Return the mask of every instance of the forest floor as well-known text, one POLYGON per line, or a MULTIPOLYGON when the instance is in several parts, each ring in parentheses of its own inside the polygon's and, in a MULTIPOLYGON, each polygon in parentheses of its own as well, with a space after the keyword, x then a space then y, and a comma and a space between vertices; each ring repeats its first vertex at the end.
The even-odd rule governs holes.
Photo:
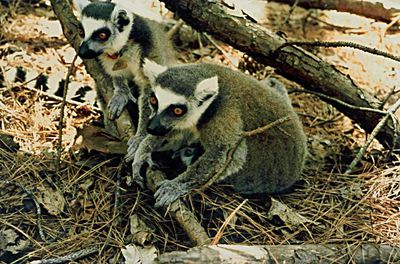
MULTIPOLYGON (((27 5, 17 1, 6 7, 0 6, 0 71, 2 77, 0 87, 0 263, 16 263, 60 256, 95 246, 101 247, 95 253, 81 259, 76 263, 121 263, 123 259, 121 249, 134 242, 156 247, 159 253, 187 249, 193 246, 178 225, 166 214, 153 208, 154 200, 151 192, 127 186, 124 179, 126 175, 118 170, 123 151, 117 140, 103 133, 84 130, 85 124, 100 122, 102 118, 101 111, 93 105, 93 98, 85 103, 74 102, 71 96, 65 111, 61 159, 61 166, 57 169, 57 143, 61 101, 53 94, 59 81, 66 76, 75 52, 62 35, 61 28, 49 5, 44 1, 27 5), (40 73, 49 76, 49 90, 45 93, 33 87, 34 81, 16 82, 11 75, 16 67, 23 67, 28 71, 27 80, 36 79, 40 73), (138 236, 135 232, 137 223, 145 223, 149 228, 138 236), (102 148, 97 142, 114 142, 117 148, 102 148), (85 132, 97 138, 81 140, 85 132), (123 178, 116 192, 118 175, 123 178), (7 140, 7 136, 12 137, 17 146, 7 140)), ((196 192, 183 199, 196 216, 211 238, 223 234, 216 242, 230 244, 264 245, 338 243, 353 245, 365 243, 400 245, 400 177, 399 156, 385 149, 376 141, 371 145, 355 171, 349 175, 344 172, 368 136, 357 124, 315 96, 293 91, 290 95, 293 104, 303 123, 308 140, 309 156, 303 175, 305 179, 298 183, 293 193, 271 196, 273 203, 284 204, 286 212, 270 211, 271 199, 245 198, 218 184, 203 192, 196 192), (225 227, 224 222, 234 211, 234 216, 225 227)), ((327 40, 346 40, 366 45, 400 55, 400 28, 355 15, 330 11, 307 10, 296 7, 284 25, 290 6, 260 1, 251 16, 270 30, 284 32, 288 39, 327 40)), ((400 90, 400 65, 390 60, 348 48, 326 49, 313 47, 312 52, 323 58, 348 75, 360 86, 382 100, 394 89, 400 90)), ((216 40, 195 38, 188 44, 189 36, 180 36, 177 42, 180 59, 185 62, 216 62, 244 71, 260 79, 271 75, 285 83, 289 91, 302 88, 275 73, 273 68, 260 65, 233 48, 216 40)), ((86 72, 83 63, 78 59, 70 87, 72 92, 85 85, 94 86, 94 82, 86 72)), ((396 93, 388 99, 387 107, 397 101, 399 97, 396 93)), ((172 17, 163 8, 162 13, 172 17)))

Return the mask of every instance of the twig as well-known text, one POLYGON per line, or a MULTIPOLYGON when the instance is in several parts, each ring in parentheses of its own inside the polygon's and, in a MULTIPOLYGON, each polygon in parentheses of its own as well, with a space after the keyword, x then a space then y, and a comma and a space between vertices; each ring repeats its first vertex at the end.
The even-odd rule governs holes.
POLYGON ((288 12, 288 14, 285 19, 281 24, 279 27, 280 28, 282 28, 289 20, 293 12, 297 6, 299 1, 300 0, 295 0, 295 1, 291 7, 290 8, 288 12))
MULTIPOLYGON (((39 92, 39 94, 53 100, 59 101, 63 101, 63 97, 58 96, 44 91, 36 88, 32 88, 28 86, 23 86, 22 83, 19 87, 22 89, 26 89, 31 91, 34 92, 39 92)), ((85 103, 83 103, 68 99, 65 99, 66 103, 79 107, 80 106, 85 105, 85 103)), ((93 111, 101 112, 101 109, 97 107, 93 106, 91 106, 91 109, 95 110, 93 111)))
POLYGON ((120 196, 120 194, 121 174, 125 165, 125 163, 124 159, 122 159, 116 173, 116 180, 114 198, 115 200, 113 210, 112 220, 110 228, 108 232, 106 240, 103 245, 99 251, 99 256, 100 256, 104 249, 109 243, 112 230, 115 224, 115 219, 118 217, 119 213, 118 209, 120 196))
POLYGON ((384 30, 384 34, 383 35, 385 36, 387 32, 393 25, 397 24, 400 20, 400 14, 398 15, 394 18, 392 20, 386 27, 384 30))
POLYGON ((248 131, 242 132, 241 137, 238 141, 230 150, 227 155, 227 159, 222 168, 213 175, 201 188, 201 190, 203 190, 207 188, 219 179, 220 177, 225 171, 233 160, 233 156, 236 151, 243 140, 243 139, 247 137, 251 137, 265 132, 266 131, 270 129, 286 122, 290 120, 290 116, 286 116, 284 117, 276 120, 262 127, 257 128, 251 131, 248 131))
POLYGON ((249 199, 245 199, 240 205, 235 208, 232 212, 226 219, 222 225, 219 229, 217 233, 211 243, 211 245, 217 245, 219 242, 227 225, 229 224, 231 220, 241 208, 248 200, 249 199))
POLYGON ((61 257, 44 260, 38 260, 30 262, 30 264, 57 264, 70 262, 87 256, 99 251, 98 247, 93 246, 76 252, 71 253, 61 257))
POLYGON ((297 93, 307 93, 315 95, 328 101, 334 102, 339 104, 345 107, 356 110, 373 112, 378 113, 383 115, 388 113, 387 112, 387 111, 382 110, 373 108, 364 107, 360 107, 349 104, 336 98, 331 97, 324 94, 308 90, 304 89, 294 89, 288 91, 289 95, 291 93, 299 92, 297 93))
POLYGON ((171 39, 175 36, 174 35, 178 33, 180 29, 184 24, 185 23, 181 18, 166 34, 168 39, 171 39))
POLYGON ((220 45, 218 45, 214 39, 209 35, 205 33, 202 34, 224 55, 224 57, 228 59, 230 63, 234 66, 237 66, 237 62, 236 64, 232 59, 232 56, 228 55, 230 54, 224 50, 223 49, 220 45))
POLYGON ((64 111, 66 104, 67 88, 68 90, 69 79, 70 75, 71 75, 75 65, 75 62, 79 54, 75 54, 75 55, 68 70, 65 80, 64 86, 63 97, 62 103, 60 109, 59 130, 58 137, 58 141, 56 149, 57 151, 56 166, 56 170, 58 171, 60 167, 60 163, 62 148, 62 132, 64 115, 64 111))
POLYGON ((399 92, 399 90, 396 91, 397 86, 395 85, 394 85, 389 92, 382 101, 379 107, 379 109, 383 109, 383 108, 388 101, 390 97, 399 92))
POLYGON ((348 174, 352 172, 361 159, 365 153, 368 147, 372 142, 381 129, 385 124, 389 118, 393 115, 400 106, 400 100, 397 101, 397 102, 388 109, 386 116, 383 117, 376 126, 371 133, 368 139, 364 145, 357 154, 349 166, 349 167, 345 172, 345 174, 348 174))
POLYGON ((35 205, 36 209, 37 218, 36 223, 38 230, 39 235, 42 241, 47 242, 47 240, 44 234, 41 224, 41 210, 40 205, 37 200, 34 194, 28 189, 21 184, 17 182, 5 179, 4 178, 0 176, 0 181, 5 182, 3 183, 8 184, 16 186, 23 190, 25 193, 29 195, 29 196, 33 201, 35 205))
POLYGON ((400 57, 378 49, 366 46, 356 43, 344 41, 290 41, 283 44, 274 51, 275 55, 279 50, 287 46, 291 46, 295 45, 302 46, 323 47, 328 48, 345 47, 357 49, 369 53, 379 56, 381 56, 400 62, 400 57))

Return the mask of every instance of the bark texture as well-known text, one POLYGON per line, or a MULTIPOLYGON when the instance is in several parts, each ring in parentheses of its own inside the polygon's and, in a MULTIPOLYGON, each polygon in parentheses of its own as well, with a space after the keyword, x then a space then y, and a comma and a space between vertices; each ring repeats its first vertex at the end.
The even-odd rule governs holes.
MULTIPOLYGON (((298 0, 298 6, 308 9, 310 8, 326 10, 334 10, 342 12, 346 12, 386 22, 391 22, 394 17, 400 13, 400 9, 392 8, 387 8, 381 3, 374 1, 362 0, 298 0)), ((268 0, 270 1, 288 4, 293 5, 297 0, 268 0)))
POLYGON ((265 246, 219 245, 193 248, 187 252, 175 252, 163 254, 156 258, 155 263, 262 263, 269 264, 284 263, 289 264, 312 263, 328 264, 333 263, 341 264, 354 263, 366 264, 393 263, 398 263, 400 260, 400 247, 386 245, 366 244, 353 246, 333 244, 326 245, 289 245, 265 246))
MULTIPOLYGON (((206 32, 248 54, 263 64, 275 67, 280 74, 300 84, 310 90, 325 94, 357 107, 378 108, 381 103, 375 97, 357 86, 349 76, 342 73, 333 66, 317 56, 297 46, 288 46, 278 49, 285 42, 283 38, 265 28, 243 18, 230 15, 220 1, 186 0, 160 0, 165 3, 167 8, 179 15, 186 22, 199 31, 206 32)), ((331 101, 326 100, 358 124, 368 132, 371 132, 382 117, 383 114, 366 111, 352 109, 331 101)), ((377 135, 377 139, 386 147, 392 147, 394 142, 394 134, 393 122, 389 121, 377 135)))

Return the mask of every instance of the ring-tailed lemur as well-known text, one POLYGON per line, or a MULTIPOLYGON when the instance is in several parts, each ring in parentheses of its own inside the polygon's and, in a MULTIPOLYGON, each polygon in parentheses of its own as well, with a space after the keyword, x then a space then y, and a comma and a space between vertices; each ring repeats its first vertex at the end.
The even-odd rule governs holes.
POLYGON ((146 60, 145 71, 150 80, 153 93, 149 99, 149 103, 152 107, 153 113, 147 127, 149 135, 144 139, 134 157, 133 172, 136 181, 142 181, 138 173, 141 166, 147 159, 149 148, 158 145, 157 141, 173 138, 178 134, 189 131, 194 134, 204 149, 204 153, 184 172, 174 179, 163 181, 155 194, 157 207, 166 206, 181 196, 210 182, 221 181, 231 184, 236 191, 246 194, 269 193, 278 193, 284 191, 300 178, 306 154, 306 139, 300 122, 286 95, 276 89, 266 89, 265 85, 251 77, 218 65, 206 64, 196 64, 167 68, 146 60), (287 116, 290 120, 252 136, 243 138, 243 132, 256 129, 287 116))
POLYGON ((139 121, 136 128, 137 130, 136 135, 131 138, 128 143, 131 151, 136 150, 138 144, 145 135, 145 128, 150 110, 145 103, 148 96, 145 89, 148 81, 143 74, 142 65, 144 58, 148 58, 162 65, 176 64, 175 55, 171 42, 167 37, 163 27, 160 23, 140 16, 118 4, 110 2, 90 2, 86 0, 76 0, 76 5, 80 13, 80 21, 82 26, 81 35, 83 39, 78 53, 81 58, 88 59, 98 58, 106 72, 112 77, 114 89, 113 96, 108 104, 110 120, 118 117, 130 99, 136 101, 132 94, 139 94, 138 110, 139 114, 139 121), (133 87, 129 88, 129 81, 133 81, 133 87))

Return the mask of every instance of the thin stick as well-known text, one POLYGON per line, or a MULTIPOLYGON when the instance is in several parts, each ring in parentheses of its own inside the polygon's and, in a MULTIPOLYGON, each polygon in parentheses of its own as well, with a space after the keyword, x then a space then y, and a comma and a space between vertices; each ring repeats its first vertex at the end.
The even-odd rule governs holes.
POLYGON ((219 242, 227 225, 229 224, 231 220, 241 208, 248 200, 249 199, 245 199, 240 205, 235 208, 232 212, 226 219, 222 225, 219 229, 217 233, 212 241, 210 245, 217 245, 219 242))
POLYGON ((364 145, 357 154, 349 166, 349 167, 345 172, 345 174, 348 174, 352 172, 361 159, 365 153, 368 147, 382 128, 386 123, 389 118, 393 115, 400 106, 400 100, 397 101, 397 102, 388 109, 386 116, 383 117, 376 126, 371 133, 368 139, 364 145))
POLYGON ((395 85, 394 85, 389 92, 382 101, 379 107, 379 109, 383 109, 385 105, 388 101, 390 98, 390 97, 399 92, 398 90, 396 91, 397 86, 395 85))
POLYGON ((279 27, 280 28, 282 28, 289 20, 293 12, 296 8, 298 5, 299 0, 295 0, 295 2, 293 4, 290 8, 288 12, 288 14, 285 19, 279 27))
MULTIPOLYGON (((20 86, 22 89, 26 89, 33 92, 39 92, 39 94, 53 100, 59 101, 63 101, 64 100, 63 97, 58 96, 53 94, 51 94, 42 90, 40 90, 36 88, 32 88, 28 86, 24 86, 20 85, 20 86)), ((85 105, 85 103, 83 103, 68 99, 66 99, 65 102, 74 106, 80 107, 79 106, 85 105)), ((101 109, 97 107, 91 105, 90 108, 94 110, 94 111, 101 112, 101 109)))
POLYGON ((38 230, 39 235, 42 241, 47 242, 47 240, 44 234, 41 224, 41 209, 39 204, 35 196, 32 192, 32 191, 28 189, 24 186, 21 184, 17 182, 5 179, 4 178, 0 176, 0 181, 5 182, 3 183, 8 184, 16 186, 23 190, 33 201, 35 205, 36 211, 37 216, 36 223, 38 230))
POLYGON ((360 107, 349 104, 336 98, 331 97, 324 94, 308 90, 304 89, 296 89, 288 91, 288 93, 296 93, 294 92, 303 93, 308 93, 314 95, 315 95, 328 101, 331 101, 341 105, 348 108, 356 110, 373 112, 376 113, 383 114, 381 115, 387 114, 387 111, 386 111, 379 109, 364 107, 360 107))
POLYGON ((75 65, 75 62, 79 54, 75 54, 75 55, 68 70, 68 72, 66 76, 64 85, 63 98, 60 111, 59 130, 58 137, 58 141, 56 149, 57 150, 56 167, 57 172, 60 168, 60 163, 62 148, 62 132, 64 115, 64 111, 66 104, 67 88, 68 90, 69 79, 70 75, 71 75, 75 65))
POLYGON ((274 52, 275 53, 285 47, 288 46, 296 45, 301 46, 306 46, 323 47, 328 48, 345 47, 357 49, 372 54, 379 56, 382 56, 391 59, 395 61, 400 62, 400 57, 378 49, 366 46, 356 43, 344 41, 290 41, 285 43, 276 49, 274 52))
POLYGON ((176 34, 178 33, 180 29, 184 24, 185 23, 182 19, 178 19, 180 20, 167 32, 167 37, 168 39, 172 39, 175 35, 176 34))
POLYGON ((88 248, 78 251, 56 258, 53 258, 45 260, 39 260, 30 262, 30 264, 57 264, 70 262, 87 256, 97 252, 100 248, 93 246, 88 248))
POLYGON ((125 162, 123 158, 118 167, 116 174, 116 180, 114 198, 115 200, 113 209, 112 222, 109 230, 107 236, 106 240, 103 245, 99 251, 99 256, 101 255, 104 249, 109 243, 111 236, 112 230, 116 223, 116 221, 115 221, 119 214, 118 208, 119 204, 120 194, 121 178, 121 174, 125 166, 125 162))

